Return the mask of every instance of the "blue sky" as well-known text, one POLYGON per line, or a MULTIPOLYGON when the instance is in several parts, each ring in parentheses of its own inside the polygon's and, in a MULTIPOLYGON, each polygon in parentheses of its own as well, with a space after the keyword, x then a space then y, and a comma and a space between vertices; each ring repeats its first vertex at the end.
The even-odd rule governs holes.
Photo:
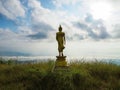
POLYGON ((103 57, 101 56, 110 57, 120 57, 120 5, 119 7, 120 1, 118 0, 0 0, 0 55, 25 55, 54 56, 58 54, 57 47, 57 43, 55 39, 56 32, 58 31, 58 27, 61 23, 63 30, 66 34, 66 38, 67 42, 65 51, 64 51, 67 56, 82 56, 84 57, 89 56, 94 57, 98 56, 103 57))

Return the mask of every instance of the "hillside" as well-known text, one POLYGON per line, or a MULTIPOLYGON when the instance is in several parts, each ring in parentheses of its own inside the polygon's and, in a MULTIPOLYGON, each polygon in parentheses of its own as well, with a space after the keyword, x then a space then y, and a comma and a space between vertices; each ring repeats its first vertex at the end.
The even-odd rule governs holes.
POLYGON ((53 67, 54 63, 53 61, 49 61, 47 62, 43 62, 36 64, 16 64, 12 63, 6 64, 7 63, 0 64, 0 90, 120 90, 120 66, 99 62, 71 62, 69 65, 69 71, 67 71, 51 72, 51 71, 53 67))

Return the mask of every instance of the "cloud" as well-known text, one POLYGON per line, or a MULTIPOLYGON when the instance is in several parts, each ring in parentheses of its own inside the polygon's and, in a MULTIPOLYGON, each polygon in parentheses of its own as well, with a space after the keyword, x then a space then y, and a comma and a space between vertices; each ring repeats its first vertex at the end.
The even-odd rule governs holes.
MULTIPOLYGON (((22 52, 29 53, 33 55, 55 55, 57 51, 57 45, 55 40, 55 36, 58 29, 59 24, 61 24, 66 35, 67 43, 66 49, 68 50, 69 55, 70 51, 72 56, 75 52, 78 56, 79 53, 80 55, 79 50, 81 50, 81 55, 84 51, 88 53, 89 49, 90 48, 85 48, 90 46, 91 39, 97 41, 102 42, 99 46, 100 48, 104 44, 104 40, 113 39, 114 42, 116 40, 115 39, 120 37, 119 30, 119 26, 114 26, 114 28, 113 32, 115 33, 110 33, 109 28, 111 29, 107 23, 101 19, 96 19, 95 20, 88 7, 90 0, 61 0, 53 0, 55 7, 49 8, 45 8, 45 7, 41 5, 41 0, 26 0, 24 3, 24 0, 1 0, 0 3, 0 13, 13 21, 17 19, 16 30, 12 30, 12 28, 10 28, 0 29, 0 52, 6 52, 10 51, 15 52, 22 52), (70 42, 72 43, 70 45, 69 41, 70 42), (77 49, 75 51, 74 47, 75 48, 77 49), (86 42, 85 44, 82 42, 86 42)), ((112 18, 107 22, 114 24, 117 20, 117 23, 119 23, 118 16, 119 16, 118 11, 118 9, 116 9, 117 13, 116 12, 117 17, 112 18)), ((93 51, 99 50, 95 41, 95 44, 91 44, 91 47, 96 46, 95 50, 93 51)), ((109 45, 110 49, 109 42, 105 48, 109 45)), ((89 50, 91 51, 90 54, 93 50, 93 49, 89 50)), ((102 48, 101 51, 105 51, 102 48)), ((117 45, 113 45, 113 47, 115 46, 117 45)), ((119 49, 115 49, 115 51, 119 49)), ((6 22, 4 23, 7 23, 7 19, 6 22)), ((119 48, 119 47, 120 46, 116 47, 119 48)))
POLYGON ((75 4, 81 1, 82 0, 53 0, 53 4, 58 7, 61 7, 62 5, 75 4))
POLYGON ((120 39, 120 24, 116 24, 114 27, 114 29, 112 33, 113 33, 113 38, 116 39, 120 39))
POLYGON ((28 5, 31 10, 31 21, 32 25, 39 25, 43 26, 41 25, 45 26, 45 24, 48 28, 48 25, 51 29, 50 25, 51 27, 51 22, 50 24, 49 20, 52 14, 52 12, 48 9, 42 7, 40 2, 37 0, 28 0, 28 5))
POLYGON ((31 7, 31 20, 33 25, 39 25, 43 23, 44 24, 48 25, 54 29, 55 29, 60 25, 58 24, 66 23, 67 21, 67 24, 70 20, 71 19, 69 18, 74 19, 75 16, 70 16, 72 15, 66 14, 68 13, 62 10, 53 9, 53 10, 47 8, 43 8, 41 5, 41 3, 37 0, 29 0, 28 5, 30 9, 31 7))
POLYGON ((9 50, 7 51, 11 50, 9 51, 13 50, 11 51, 16 50, 17 52, 18 48, 15 47, 19 47, 19 44, 21 45, 23 43, 21 41, 25 41, 25 38, 22 36, 8 29, 1 29, 0 27, 0 51, 5 51, 9 50), (20 42, 21 42, 21 44, 19 43, 20 42))
POLYGON ((39 32, 41 33, 31 34, 26 34, 16 33, 8 29, 1 29, 0 27, 0 55, 51 55, 56 52, 55 51, 56 49, 54 47, 58 48, 54 45, 56 45, 54 41, 54 43, 52 42, 43 42, 46 36, 46 32, 43 36, 43 33, 39 32), (45 51, 45 50, 50 50, 46 52, 45 51), (42 40, 42 41, 39 40, 43 39, 42 40), (50 52, 53 51, 53 53, 50 52))
POLYGON ((12 30, 6 29, 1 29, 0 27, 0 40, 10 40, 17 39, 15 38, 19 36, 14 32, 10 31, 12 30))
POLYGON ((33 34, 33 31, 30 26, 23 25, 25 26, 18 26, 18 30, 17 28, 19 34, 22 35, 28 35, 33 34))
POLYGON ((87 31, 88 37, 90 37, 95 40, 106 39, 110 37, 110 36, 106 29, 105 25, 103 25, 102 20, 97 20, 93 19, 92 15, 88 14, 90 15, 87 15, 87 16, 82 23, 82 21, 71 22, 74 24, 72 25, 80 29, 81 30, 85 31, 86 33, 87 31))
POLYGON ((42 31, 47 33, 49 31, 53 31, 54 30, 52 26, 48 24, 43 22, 39 22, 39 23, 34 25, 33 23, 32 27, 33 31, 39 31, 37 32, 42 31))
POLYGON ((19 0, 0 0, 0 13, 4 15, 9 19, 14 20, 18 17, 24 17, 25 16, 25 12, 24 8, 19 0))
POLYGON ((89 23, 94 21, 93 16, 91 14, 87 13, 85 19, 85 21, 89 23))
POLYGON ((47 34, 42 32, 38 32, 38 33, 30 35, 27 36, 30 37, 32 39, 46 39, 47 38, 47 34))
POLYGON ((30 56, 30 54, 26 53, 19 52, 9 51, 0 51, 0 56, 30 56))
MULTIPOLYGON (((105 0, 101 2, 106 2, 113 4, 116 9, 117 6, 120 10, 120 6, 119 8, 120 1, 118 0, 105 0)), ((84 2, 91 3, 96 2, 100 2, 102 1, 100 0, 84 0, 84 2)))

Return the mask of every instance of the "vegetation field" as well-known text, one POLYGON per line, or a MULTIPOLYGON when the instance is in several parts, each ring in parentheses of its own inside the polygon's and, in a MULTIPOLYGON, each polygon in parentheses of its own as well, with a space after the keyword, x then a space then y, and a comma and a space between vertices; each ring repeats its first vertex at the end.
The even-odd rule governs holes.
POLYGON ((52 72, 53 67, 54 65, 54 61, 42 62, 35 64, 16 64, 11 62, 13 61, 8 61, 6 62, 0 61, 0 90, 120 90, 120 66, 112 64, 100 62, 94 61, 96 62, 82 62, 78 61, 69 63, 69 70, 67 71, 60 71, 52 72))

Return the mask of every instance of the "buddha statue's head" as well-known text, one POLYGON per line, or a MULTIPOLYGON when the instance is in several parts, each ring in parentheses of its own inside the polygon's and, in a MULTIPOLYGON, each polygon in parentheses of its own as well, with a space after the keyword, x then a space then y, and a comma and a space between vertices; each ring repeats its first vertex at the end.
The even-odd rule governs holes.
POLYGON ((60 24, 59 29, 59 31, 62 31, 62 28, 60 24))

